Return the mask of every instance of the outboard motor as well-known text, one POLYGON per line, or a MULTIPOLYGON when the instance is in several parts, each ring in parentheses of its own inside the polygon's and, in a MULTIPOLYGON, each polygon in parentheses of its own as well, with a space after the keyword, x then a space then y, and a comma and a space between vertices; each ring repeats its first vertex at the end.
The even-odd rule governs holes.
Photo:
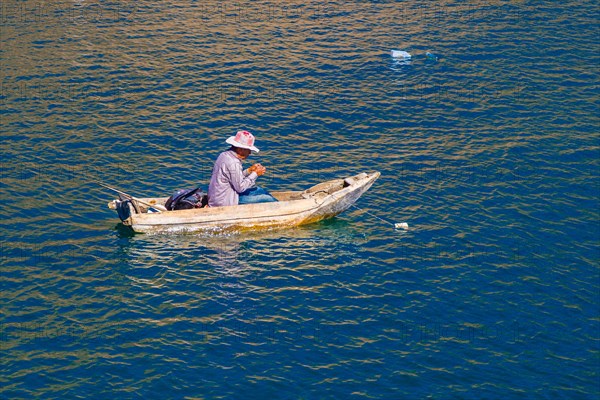
POLYGON ((125 222, 130 216, 131 215, 131 211, 129 205, 131 203, 128 199, 124 201, 115 201, 116 210, 121 221, 125 222))
POLYGON ((115 207, 117 211, 118 215, 122 222, 126 222, 130 218, 131 214, 132 207, 135 213, 141 213, 136 203, 132 201, 119 194, 119 200, 115 200, 115 207))

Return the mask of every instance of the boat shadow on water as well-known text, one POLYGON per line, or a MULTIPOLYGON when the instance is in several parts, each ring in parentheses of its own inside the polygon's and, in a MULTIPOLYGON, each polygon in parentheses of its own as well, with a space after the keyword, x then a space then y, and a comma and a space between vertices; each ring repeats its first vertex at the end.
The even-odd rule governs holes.
POLYGON ((122 224, 124 223, 119 223, 114 226, 113 230, 114 230, 118 238, 131 238, 135 236, 136 234, 133 229, 129 226, 122 224))
POLYGON ((196 269, 198 264, 215 271, 219 270, 227 274, 245 274, 253 269, 268 266, 272 268, 283 267, 292 259, 316 260, 316 258, 334 254, 356 255, 368 240, 360 226, 342 218, 336 217, 302 226, 283 229, 233 231, 219 232, 198 232, 174 235, 170 234, 135 234, 131 228, 122 224, 116 224, 115 230, 120 250, 130 267, 145 269, 163 268, 169 270, 196 269))

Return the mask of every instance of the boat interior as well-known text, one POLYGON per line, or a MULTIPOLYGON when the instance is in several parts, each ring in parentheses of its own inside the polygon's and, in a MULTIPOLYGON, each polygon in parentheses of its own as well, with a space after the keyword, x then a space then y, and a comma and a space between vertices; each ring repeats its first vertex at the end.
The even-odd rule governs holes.
MULTIPOLYGON (((303 191, 276 191, 270 193, 279 201, 293 201, 306 199, 317 196, 326 196, 336 192, 355 183, 357 178, 358 179, 364 178, 360 174, 354 177, 350 177, 343 179, 336 179, 320 183, 309 188, 303 191)), ((164 205, 168 198, 169 197, 160 197, 158 198, 141 198, 137 201, 132 202, 136 213, 147 213, 151 207, 155 207, 159 210, 164 211, 164 205)), ((109 204, 110 208, 115 208, 109 204)))
POLYGON ((290 191, 270 192, 278 201, 286 201, 303 200, 320 194, 329 195, 349 186, 353 183, 352 178, 348 178, 344 179, 337 179, 321 183, 303 191, 290 191))

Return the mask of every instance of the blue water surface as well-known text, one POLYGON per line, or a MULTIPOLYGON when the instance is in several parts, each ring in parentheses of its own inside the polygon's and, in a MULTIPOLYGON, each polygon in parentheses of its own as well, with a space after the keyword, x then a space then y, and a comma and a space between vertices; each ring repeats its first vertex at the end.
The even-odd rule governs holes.
POLYGON ((287 399, 491 399, 534 398, 594 399, 600 397, 600 338, 599 9, 596 1, 507 1, 230 2, 169 0, 161 2, 61 2, 5 1, 0 4, 1 231, 0 258, 0 398, 287 399), (284 230, 182 235, 133 235, 105 205, 116 196, 95 183, 96 179, 138 196, 167 195, 182 187, 207 186, 215 157, 226 148, 225 139, 241 128, 254 132, 261 152, 250 159, 268 167, 259 184, 269 190, 300 190, 327 179, 375 170, 383 175, 353 208, 330 221, 284 230), (411 52, 410 61, 391 58, 391 49, 411 52), (407 222, 409 230, 393 229, 396 222, 407 222))

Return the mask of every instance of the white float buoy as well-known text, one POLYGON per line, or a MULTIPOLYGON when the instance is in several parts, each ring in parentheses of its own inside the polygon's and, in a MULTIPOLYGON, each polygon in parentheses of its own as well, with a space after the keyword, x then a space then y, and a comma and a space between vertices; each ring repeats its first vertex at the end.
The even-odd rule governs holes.
POLYGON ((395 223, 394 225, 396 229, 401 229, 408 230, 409 227, 407 223, 405 222, 401 222, 403 223, 395 223))

